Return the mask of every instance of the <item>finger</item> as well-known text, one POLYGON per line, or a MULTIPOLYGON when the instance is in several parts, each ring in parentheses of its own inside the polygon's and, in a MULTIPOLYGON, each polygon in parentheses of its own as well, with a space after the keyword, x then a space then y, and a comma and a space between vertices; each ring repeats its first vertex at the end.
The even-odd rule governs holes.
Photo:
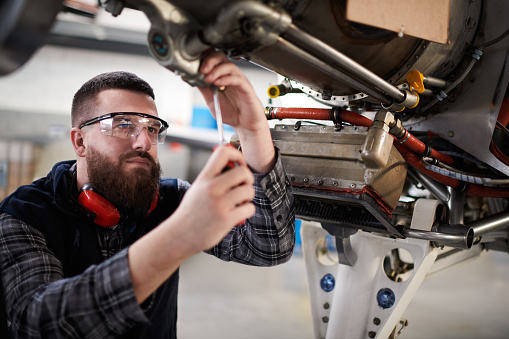
POLYGON ((254 182, 254 177, 251 171, 246 167, 236 167, 224 172, 217 176, 217 185, 221 186, 225 192, 226 191, 231 190, 239 186, 243 185, 248 187, 252 187, 254 182))
POLYGON ((247 164, 241 152, 232 147, 229 147, 225 145, 219 145, 215 150, 200 173, 198 178, 210 178, 215 177, 221 174, 226 166, 230 162, 236 163, 238 167, 246 167, 247 169, 247 164))
POLYGON ((237 207, 243 204, 250 202, 254 199, 255 193, 254 187, 251 185, 241 185, 234 188, 227 192, 226 196, 230 204, 230 209, 234 210, 237 207))
MULTIPOLYGON (((238 67, 228 61, 227 62, 221 63, 216 64, 209 72, 203 74, 205 75, 204 80, 205 82, 213 84, 218 87, 222 87, 217 84, 218 80, 225 77, 233 77, 234 80, 236 76, 237 77, 241 77, 243 76, 238 67)), ((225 82, 224 86, 228 86, 230 84, 225 82)))
POLYGON ((200 68, 200 72, 205 75, 207 74, 214 69, 217 65, 230 62, 226 56, 223 52, 212 52, 203 59, 200 68))
POLYGON ((243 224, 244 224, 245 220, 250 218, 254 215, 255 211, 255 207, 253 203, 249 202, 236 207, 235 211, 233 211, 232 216, 233 221, 234 225, 239 226, 243 224))

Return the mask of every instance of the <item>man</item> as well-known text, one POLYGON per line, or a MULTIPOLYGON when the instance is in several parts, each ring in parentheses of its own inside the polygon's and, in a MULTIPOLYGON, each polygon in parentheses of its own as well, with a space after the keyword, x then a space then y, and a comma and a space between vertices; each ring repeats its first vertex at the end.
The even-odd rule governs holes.
MULTIPOLYGON (((248 81, 236 66, 229 62, 224 54, 215 52, 204 59, 200 70, 206 82, 225 90, 219 93, 224 122, 234 127, 241 141, 242 151, 223 146, 216 149, 192 186, 180 180, 159 178, 160 170, 157 161, 157 144, 163 140, 167 124, 159 119, 151 87, 131 73, 117 72, 100 75, 84 84, 73 99, 71 140, 78 160, 56 164, 47 177, 21 187, 0 204, 0 257, 8 315, 14 337, 85 338, 119 337, 124 338, 174 338, 176 334, 178 268, 185 259, 201 251, 206 251, 222 259, 263 266, 275 265, 287 261, 293 252, 294 234, 291 186, 285 176, 278 153, 274 148, 262 107, 248 81), (227 171, 223 170, 231 162, 238 165, 227 171)), ((212 87, 199 89, 213 112, 212 87)))

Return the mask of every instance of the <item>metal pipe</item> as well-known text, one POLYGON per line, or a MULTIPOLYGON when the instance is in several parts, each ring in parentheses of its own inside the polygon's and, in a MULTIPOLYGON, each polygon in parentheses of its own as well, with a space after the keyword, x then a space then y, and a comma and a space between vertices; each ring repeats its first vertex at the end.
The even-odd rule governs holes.
MULTIPOLYGON (((292 23, 289 28, 282 36, 293 44, 312 54, 327 63, 344 72, 361 80, 365 85, 369 85, 373 88, 379 90, 380 93, 393 99, 398 103, 404 102, 406 94, 380 77, 340 52, 325 43, 301 30, 292 23)), ((361 90, 359 87, 355 89, 361 90)))
POLYGON ((307 52, 280 37, 278 40, 279 46, 285 49, 294 56, 299 58, 302 62, 306 63, 312 67, 317 69, 346 84, 347 85, 357 89, 377 100, 385 104, 389 105, 392 103, 392 99, 388 97, 384 94, 376 90, 372 87, 364 84, 358 80, 350 76, 307 52))
POLYGON ((454 225, 455 224, 464 224, 464 217, 463 219, 464 212, 464 203, 465 193, 459 191, 449 186, 447 188, 450 195, 450 198, 447 204, 449 211, 449 223, 454 225))
POLYGON ((410 166, 409 165, 407 170, 409 175, 419 182, 427 189, 439 200, 444 204, 447 205, 450 199, 450 195, 448 191, 446 186, 436 181, 425 175, 419 171, 410 166))
POLYGON ((461 225, 452 226, 448 225, 443 225, 438 227, 439 232, 426 231, 407 228, 403 230, 403 234, 405 237, 424 240, 433 242, 437 245, 449 246, 450 247, 462 249, 469 249, 472 247, 474 238, 472 228, 461 225))
POLYGON ((475 238, 477 238, 488 233, 509 227, 509 212, 501 212, 482 219, 477 220, 467 223, 466 226, 470 227, 474 230, 474 234, 475 238))
POLYGON ((423 80, 423 84, 430 86, 430 87, 443 88, 447 87, 448 83, 448 82, 442 79, 429 76, 424 76, 423 80))

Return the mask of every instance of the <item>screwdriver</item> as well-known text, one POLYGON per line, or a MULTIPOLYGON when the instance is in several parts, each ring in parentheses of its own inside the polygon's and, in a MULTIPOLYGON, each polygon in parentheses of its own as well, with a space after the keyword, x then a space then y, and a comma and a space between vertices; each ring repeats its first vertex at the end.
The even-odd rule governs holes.
MULTIPOLYGON (((216 120, 219 138, 219 145, 217 146, 224 145, 232 147, 234 146, 225 140, 224 129, 220 104, 219 99, 219 91, 225 88, 218 89, 217 87, 213 87, 213 98, 214 108, 216 116, 216 120)), ((223 173, 237 166, 237 164, 230 160, 224 169, 223 168, 223 173)), ((236 226, 240 226, 245 224, 247 220, 243 220, 236 226)))
MULTIPOLYGON (((219 99, 219 93, 220 89, 217 87, 213 87, 213 100, 216 117, 217 128, 219 137, 219 145, 226 145, 232 147, 234 146, 227 142, 225 137, 220 104, 219 99)), ((236 165, 233 161, 229 161, 223 172, 235 167, 236 165)))

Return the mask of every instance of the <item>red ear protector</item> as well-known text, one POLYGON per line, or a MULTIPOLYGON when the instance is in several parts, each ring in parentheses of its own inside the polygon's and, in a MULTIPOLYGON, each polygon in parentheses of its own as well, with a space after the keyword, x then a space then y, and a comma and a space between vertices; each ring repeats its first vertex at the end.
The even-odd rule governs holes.
MULTIPOLYGON (((121 213, 114 205, 101 195, 93 191, 92 186, 87 182, 80 190, 78 201, 85 209, 95 215, 94 221, 97 225, 105 227, 111 227, 117 225, 121 218, 121 213)), ((157 205, 159 191, 158 190, 152 201, 148 212, 145 217, 151 214, 157 205)))

